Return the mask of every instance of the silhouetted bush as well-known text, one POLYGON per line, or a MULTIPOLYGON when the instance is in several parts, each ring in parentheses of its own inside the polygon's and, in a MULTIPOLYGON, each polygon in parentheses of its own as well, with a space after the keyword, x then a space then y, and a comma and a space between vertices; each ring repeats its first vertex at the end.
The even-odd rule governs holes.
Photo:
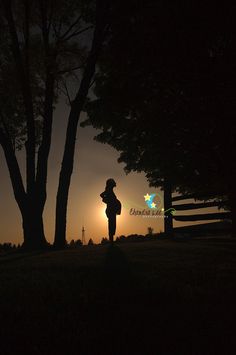
POLYGON ((109 241, 105 236, 103 239, 102 237, 101 244, 108 244, 109 242, 109 241))
POLYGON ((76 240, 72 239, 68 245, 67 244, 68 248, 72 248, 72 249, 80 247, 83 245, 81 240, 80 239, 76 240))
POLYGON ((123 235, 116 238, 116 242, 119 243, 131 242, 135 242, 150 241, 159 238, 159 234, 155 233, 156 234, 146 234, 145 236, 143 235, 137 234, 133 234, 126 236, 123 235))
POLYGON ((75 246, 77 247, 81 247, 83 245, 82 240, 79 239, 75 241, 75 246))
POLYGON ((153 231, 155 230, 151 227, 149 227, 147 228, 148 232, 147 234, 151 236, 152 234, 153 236, 153 231))
POLYGON ((18 244, 16 247, 16 245, 9 242, 5 242, 7 243, 0 244, 0 252, 6 252, 15 251, 20 248, 22 247, 18 244))

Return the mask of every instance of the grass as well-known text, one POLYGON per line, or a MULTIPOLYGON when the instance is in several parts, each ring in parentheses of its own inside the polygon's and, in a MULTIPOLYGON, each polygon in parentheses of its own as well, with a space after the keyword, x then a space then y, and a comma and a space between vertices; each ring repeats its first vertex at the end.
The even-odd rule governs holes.
POLYGON ((41 253, 10 254, 0 257, 0 315, 1 319, 0 338, 0 354, 69 354, 110 355, 141 354, 206 355, 217 354, 228 355, 235 354, 236 268, 236 241, 229 238, 210 238, 187 241, 169 241, 165 240, 117 245, 112 248, 106 245, 85 247, 79 249, 41 253))

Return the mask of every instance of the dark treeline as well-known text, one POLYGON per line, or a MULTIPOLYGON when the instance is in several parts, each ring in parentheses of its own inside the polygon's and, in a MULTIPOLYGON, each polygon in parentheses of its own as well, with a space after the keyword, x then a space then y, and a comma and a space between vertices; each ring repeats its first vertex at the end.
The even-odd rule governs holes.
POLYGON ((11 251, 20 250, 21 246, 20 244, 15 244, 8 242, 4 243, 1 243, 0 246, 0 253, 2 252, 6 252, 11 251))
MULTIPOLYGON (((193 226, 187 226, 174 228, 175 237, 176 241, 180 240, 184 238, 190 239, 194 237, 203 237, 228 236, 230 233, 231 225, 230 220, 224 220, 219 222, 202 224, 193 226)), ((152 241, 156 240, 169 239, 169 234, 162 231, 156 232, 155 233, 153 228, 149 227, 148 226, 146 234, 139 234, 135 233, 128 235, 121 235, 115 238, 115 244, 125 243, 140 242, 152 241)), ((100 243, 95 243, 92 238, 89 238, 87 243, 83 244, 82 239, 72 239, 66 242, 65 249, 77 249, 83 247, 101 245, 109 245, 110 243, 108 237, 102 237, 100 243)), ((0 244, 0 252, 5 253, 5 252, 20 251, 22 250, 22 245, 8 242, 0 244)), ((48 245, 48 251, 53 250, 52 246, 48 245)))

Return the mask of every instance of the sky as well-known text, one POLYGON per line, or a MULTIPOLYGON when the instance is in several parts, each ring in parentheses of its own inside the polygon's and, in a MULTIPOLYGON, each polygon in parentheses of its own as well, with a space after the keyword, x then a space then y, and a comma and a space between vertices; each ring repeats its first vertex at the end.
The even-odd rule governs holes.
MULTIPOLYGON (((76 149, 74 159, 74 168, 71 181, 67 218, 67 240, 82 238, 82 229, 84 225, 86 242, 91 238, 95 243, 99 243, 103 237, 107 237, 107 219, 105 213, 106 206, 100 198, 100 194, 105 188, 105 183, 108 178, 114 178, 117 184, 114 191, 122 205, 122 213, 117 218, 117 225, 116 236, 132 234, 147 234, 147 227, 152 227, 156 233, 164 230, 162 217, 152 218, 130 215, 130 208, 142 209, 148 208, 145 204, 144 195, 154 193, 162 195, 161 189, 150 188, 144 173, 131 173, 126 175, 124 171, 124 165, 117 162, 119 154, 115 149, 107 145, 96 142, 93 138, 99 132, 91 127, 78 127, 76 149)), ((56 194, 58 185, 59 171, 62 158, 69 107, 61 102, 56 108, 54 115, 52 145, 49 160, 47 191, 47 200, 44 213, 44 221, 46 239, 52 244, 54 237, 55 212, 56 194)), ((22 243, 23 237, 20 212, 14 198, 9 176, 1 146, 0 148, 0 177, 1 181, 0 188, 0 222, 1 226, 0 235, 0 242, 22 243)), ((17 154, 23 176, 24 174, 24 151, 17 154)), ((193 223, 174 222, 174 226, 181 226, 193 223)), ((216 208, 209 208, 204 211, 216 211, 216 208)), ((194 213, 202 213, 202 210, 195 210, 194 213)), ((85 118, 84 112, 81 117, 80 122, 85 118)), ((191 210, 183 214, 193 214, 191 210)))

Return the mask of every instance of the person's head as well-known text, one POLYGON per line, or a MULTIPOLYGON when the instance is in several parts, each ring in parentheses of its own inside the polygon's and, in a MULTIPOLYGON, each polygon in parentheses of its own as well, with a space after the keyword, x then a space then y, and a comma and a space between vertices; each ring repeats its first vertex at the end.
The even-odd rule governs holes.
POLYGON ((111 188, 115 187, 116 185, 116 181, 115 183, 114 179, 111 178, 107 180, 106 183, 106 187, 111 188))

